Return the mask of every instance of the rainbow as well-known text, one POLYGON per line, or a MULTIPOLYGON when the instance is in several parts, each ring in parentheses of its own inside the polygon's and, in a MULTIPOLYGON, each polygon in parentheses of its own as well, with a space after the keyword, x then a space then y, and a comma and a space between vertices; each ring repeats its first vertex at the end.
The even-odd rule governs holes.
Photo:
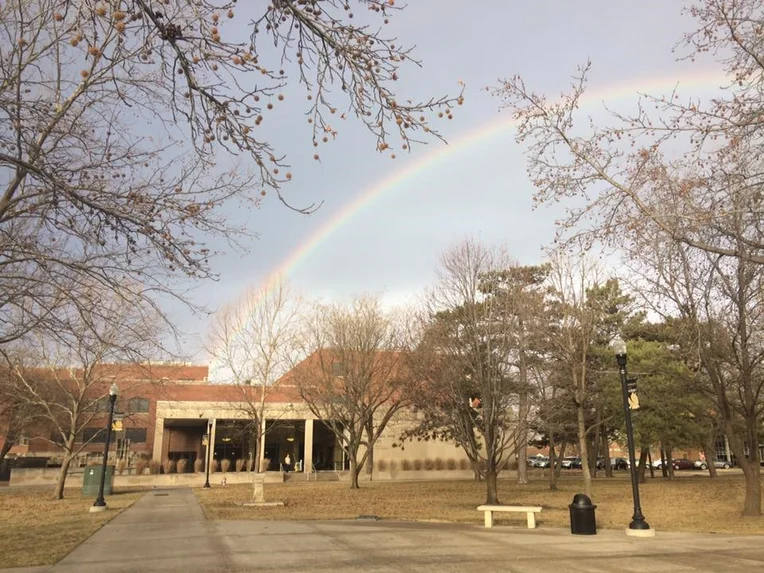
MULTIPOLYGON (((313 253, 336 231, 380 197, 393 190, 409 179, 421 174, 465 150, 513 128, 516 122, 511 119, 500 118, 457 138, 452 144, 437 147, 426 153, 410 164, 400 169, 387 178, 364 190, 332 217, 311 234, 309 238, 289 253, 277 267, 270 272, 257 290, 260 297, 267 295, 282 277, 286 277, 303 261, 313 253)), ((727 83, 726 75, 717 72, 687 75, 683 77, 658 77, 644 78, 605 86, 587 91, 581 99, 581 109, 586 109, 598 103, 613 102, 633 97, 640 93, 662 95, 676 87, 684 89, 704 90, 719 88, 727 83)))
MULTIPOLYGON (((319 248, 321 244, 337 230, 383 195, 393 190, 407 180, 422 173, 464 150, 474 146, 514 127, 516 121, 509 119, 495 121, 491 121, 459 138, 452 144, 434 149, 425 154, 417 161, 397 171, 387 178, 364 190, 321 226, 305 241, 289 253, 276 269, 270 272, 263 284, 263 292, 267 292, 280 277, 286 277, 304 260, 319 248)), ((622 100, 643 93, 660 94, 662 90, 670 90, 675 87, 695 89, 704 89, 721 87, 727 80, 726 76, 718 72, 712 73, 695 74, 680 78, 674 77, 648 78, 610 85, 585 92, 581 100, 584 109, 598 103, 622 100)))

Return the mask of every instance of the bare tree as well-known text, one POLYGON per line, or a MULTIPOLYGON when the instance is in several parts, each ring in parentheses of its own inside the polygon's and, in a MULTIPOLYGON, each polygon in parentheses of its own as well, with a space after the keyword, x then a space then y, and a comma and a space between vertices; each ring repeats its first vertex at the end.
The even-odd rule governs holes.
POLYGON ((414 382, 407 369, 400 332, 395 328, 395 321, 383 314, 376 299, 363 298, 357 300, 350 306, 319 306, 305 328, 303 342, 304 352, 310 356, 295 367, 290 373, 309 409, 330 428, 348 455, 350 463, 350 488, 359 488, 359 475, 366 463, 372 463, 374 445, 392 417, 406 405, 414 382))
MULTIPOLYGON (((0 285, 0 343, 42 326, 58 304, 78 302, 71 287, 96 281, 120 295, 125 276, 145 286, 134 293, 149 298, 158 293, 181 294, 167 276, 210 277, 210 237, 236 241, 243 231, 222 208, 238 200, 247 208, 256 207, 268 188, 288 204, 283 188, 292 177, 286 157, 271 146, 261 125, 286 96, 289 84, 301 84, 313 133, 311 152, 335 138, 344 117, 355 117, 371 131, 378 151, 408 151, 416 141, 440 137, 428 120, 432 112, 450 116, 463 97, 412 102, 394 88, 407 68, 419 64, 408 47, 388 37, 381 29, 402 10, 387 0, 275 0, 267 4, 205 1, 153 3, 142 0, 8 0, 0 5, 0 285)), ((307 213, 317 205, 294 206, 307 213)))
POLYGON ((13 447, 18 444, 23 435, 28 435, 33 430, 36 419, 36 411, 16 396, 13 390, 13 371, 6 366, 0 375, 0 431, 3 438, 0 450, 0 464, 13 447))
POLYGON ((579 454, 581 459, 585 493, 592 497, 592 478, 589 461, 587 414, 590 406, 589 399, 591 373, 592 346, 598 333, 597 313, 587 302, 588 291, 598 282, 596 265, 585 258, 573 259, 557 251, 551 253, 549 282, 550 288, 548 302, 554 322, 548 338, 550 357, 564 369, 563 379, 567 379, 567 389, 575 407, 579 454))
POLYGON ((694 374, 693 387, 708 399, 707 410, 714 413, 745 476, 746 492, 742 513, 746 516, 761 516, 761 487, 759 443, 764 391, 764 349, 760 334, 764 313, 760 293, 764 278, 762 266, 744 258, 730 258, 699 251, 657 235, 640 243, 639 256, 633 260, 643 291, 655 310, 667 318, 677 338, 677 352, 694 374))
POLYGON ((760 56, 760 17, 764 4, 761 0, 704 0, 690 5, 687 10, 698 21, 698 29, 684 37, 687 60, 709 51, 719 56, 726 69, 728 84, 722 95, 707 102, 682 92, 680 84, 673 93, 639 96, 637 111, 630 115, 612 114, 610 124, 596 125, 582 133, 578 123, 592 124, 577 111, 585 95, 589 62, 578 71, 569 92, 557 101, 550 101, 527 86, 519 76, 506 81, 493 91, 518 120, 518 140, 527 145, 528 172, 537 189, 536 200, 545 204, 568 198, 571 208, 559 231, 568 240, 585 239, 586 245, 600 239, 617 246, 628 244, 653 227, 673 240, 707 252, 764 263, 764 235, 761 224, 763 212, 759 190, 763 181, 761 80, 764 75, 764 60, 760 56), (742 236, 736 229, 741 217, 746 231, 742 236))
POLYGON ((527 445, 529 398, 526 332, 517 312, 520 286, 508 278, 517 269, 504 250, 487 248, 473 241, 467 241, 447 252, 442 258, 437 283, 428 296, 428 321, 424 338, 417 351, 415 375, 422 380, 422 388, 413 403, 420 414, 420 423, 402 435, 402 440, 435 438, 454 442, 462 447, 476 469, 486 480, 486 503, 498 503, 497 477, 513 455, 527 445))
POLYGON ((241 411, 248 421, 248 429, 255 442, 254 471, 260 473, 260 455, 263 450, 266 431, 265 419, 268 396, 274 390, 276 381, 289 370, 297 345, 298 324, 301 317, 301 299, 290 293, 289 287, 280 276, 274 283, 257 289, 249 289, 233 304, 221 310, 216 316, 209 335, 208 350, 216 369, 223 375, 230 378, 237 390, 238 398, 232 405, 241 411))
POLYGON ((9 384, 3 388, 7 397, 33 412, 46 432, 44 436, 62 449, 64 453, 55 492, 56 499, 63 499, 66 478, 72 460, 88 444, 88 440, 81 440, 83 429, 104 416, 104 401, 107 397, 109 387, 126 363, 145 362, 158 345, 157 321, 151 312, 136 304, 125 305, 121 299, 104 296, 103 292, 93 288, 89 294, 93 312, 83 312, 83 304, 66 308, 65 321, 66 327, 54 332, 32 330, 11 346, 0 349, 10 375, 9 384))

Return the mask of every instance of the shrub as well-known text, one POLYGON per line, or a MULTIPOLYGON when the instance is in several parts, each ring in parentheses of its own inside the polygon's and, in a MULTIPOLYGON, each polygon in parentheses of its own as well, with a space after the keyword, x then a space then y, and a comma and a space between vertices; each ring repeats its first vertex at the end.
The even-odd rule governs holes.
POLYGON ((185 458, 181 458, 177 463, 177 473, 181 474, 182 473, 186 473, 188 464, 188 460, 185 458))
POLYGON ((269 458, 264 458, 262 462, 262 464, 260 468, 260 472, 266 472, 268 469, 270 465, 271 461, 269 458))
POLYGON ((164 470, 164 473, 167 474, 174 473, 176 469, 176 462, 173 460, 167 459, 163 462, 162 466, 164 470))
POLYGON ((248 472, 253 470, 254 464, 254 458, 251 458, 246 461, 246 469, 248 472))
POLYGON ((245 460, 240 458, 235 461, 235 467, 237 472, 241 472, 244 467, 245 463, 245 460))
POLYGON ((119 459, 116 464, 116 468, 115 468, 118 474, 118 475, 122 475, 126 466, 126 460, 124 459, 119 459))
POLYGON ((148 465, 148 461, 143 458, 139 458, 134 462, 134 467, 135 475, 142 475, 145 469, 148 465))
POLYGON ((424 460, 424 464, 423 465, 425 470, 431 471, 435 469, 435 463, 432 459, 428 458, 424 460))
POLYGON ((231 460, 230 460, 226 458, 222 459, 220 463, 221 470, 224 474, 225 473, 229 470, 231 464, 231 460))
POLYGON ((93 457, 88 459, 87 462, 87 466, 98 466, 102 465, 102 456, 98 457, 93 457))
POLYGON ((210 463, 210 472, 213 473, 217 471, 218 471, 218 462, 217 460, 213 458, 210 463))
POLYGON ((152 459, 149 463, 150 474, 155 475, 159 474, 161 465, 160 462, 153 460, 152 459))
POLYGON ((203 468, 203 463, 202 459, 198 458, 194 460, 194 471, 197 473, 201 473, 203 468))
POLYGON ((422 468, 422 461, 419 459, 415 459, 413 462, 413 469, 416 471, 420 471, 422 468))
POLYGON ((440 471, 445 469, 445 463, 443 459, 441 458, 436 458, 434 462, 435 469, 440 471))
POLYGON ((401 461, 401 468, 403 471, 407 471, 412 469, 412 466, 410 461, 406 459, 402 460, 401 461))
POLYGON ((459 460, 459 469, 462 470, 466 470, 470 469, 471 465, 469 461, 469 460, 463 458, 459 460))
POLYGON ((388 463, 385 459, 382 459, 378 460, 377 465, 378 471, 387 471, 388 469, 388 463))
POLYGON ((392 472, 396 472, 398 469, 398 464, 395 460, 391 460, 389 464, 389 471, 392 472))
POLYGON ((456 460, 452 458, 448 458, 446 461, 446 466, 448 470, 456 470, 458 466, 456 460))

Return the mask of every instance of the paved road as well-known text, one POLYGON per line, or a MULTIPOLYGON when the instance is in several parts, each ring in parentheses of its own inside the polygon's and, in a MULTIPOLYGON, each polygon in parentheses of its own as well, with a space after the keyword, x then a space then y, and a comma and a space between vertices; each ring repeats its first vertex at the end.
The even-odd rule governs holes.
POLYGON ((571 536, 567 530, 541 528, 534 530, 505 527, 485 529, 480 525, 435 524, 361 521, 288 522, 258 521, 207 522, 193 492, 187 489, 148 492, 130 508, 120 514, 55 566, 8 570, 1 573, 89 573, 136 572, 189 573, 215 571, 350 572, 516 572, 553 573, 576 572, 743 572, 764 571, 764 538, 757 536, 702 535, 658 532, 654 539, 629 539, 622 531, 602 530, 595 536, 571 536))

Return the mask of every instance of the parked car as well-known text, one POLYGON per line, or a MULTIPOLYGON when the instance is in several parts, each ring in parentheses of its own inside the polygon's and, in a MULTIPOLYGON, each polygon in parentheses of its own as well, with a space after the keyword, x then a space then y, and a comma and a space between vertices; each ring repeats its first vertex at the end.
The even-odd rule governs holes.
POLYGON ((730 462, 726 460, 718 460, 718 459, 713 462, 715 467, 721 469, 727 469, 731 468, 733 464, 730 462))
POLYGON ((614 458, 610 458, 610 462, 612 470, 625 470, 629 469, 629 463, 627 459, 620 457, 616 457, 614 458))
POLYGON ((696 468, 694 462, 686 458, 680 458, 672 460, 672 463, 674 470, 692 470, 696 468))
POLYGON ((693 465, 695 469, 707 470, 708 466, 707 462, 704 460, 695 460, 693 465))
POLYGON ((580 467, 580 458, 578 458, 574 456, 568 456, 563 458, 562 463, 561 461, 562 468, 567 469, 571 469, 575 466, 573 465, 576 460, 578 460, 578 467, 580 467))
POLYGON ((549 466, 549 459, 547 456, 540 454, 528 458, 528 464, 532 467, 544 468, 549 466))

